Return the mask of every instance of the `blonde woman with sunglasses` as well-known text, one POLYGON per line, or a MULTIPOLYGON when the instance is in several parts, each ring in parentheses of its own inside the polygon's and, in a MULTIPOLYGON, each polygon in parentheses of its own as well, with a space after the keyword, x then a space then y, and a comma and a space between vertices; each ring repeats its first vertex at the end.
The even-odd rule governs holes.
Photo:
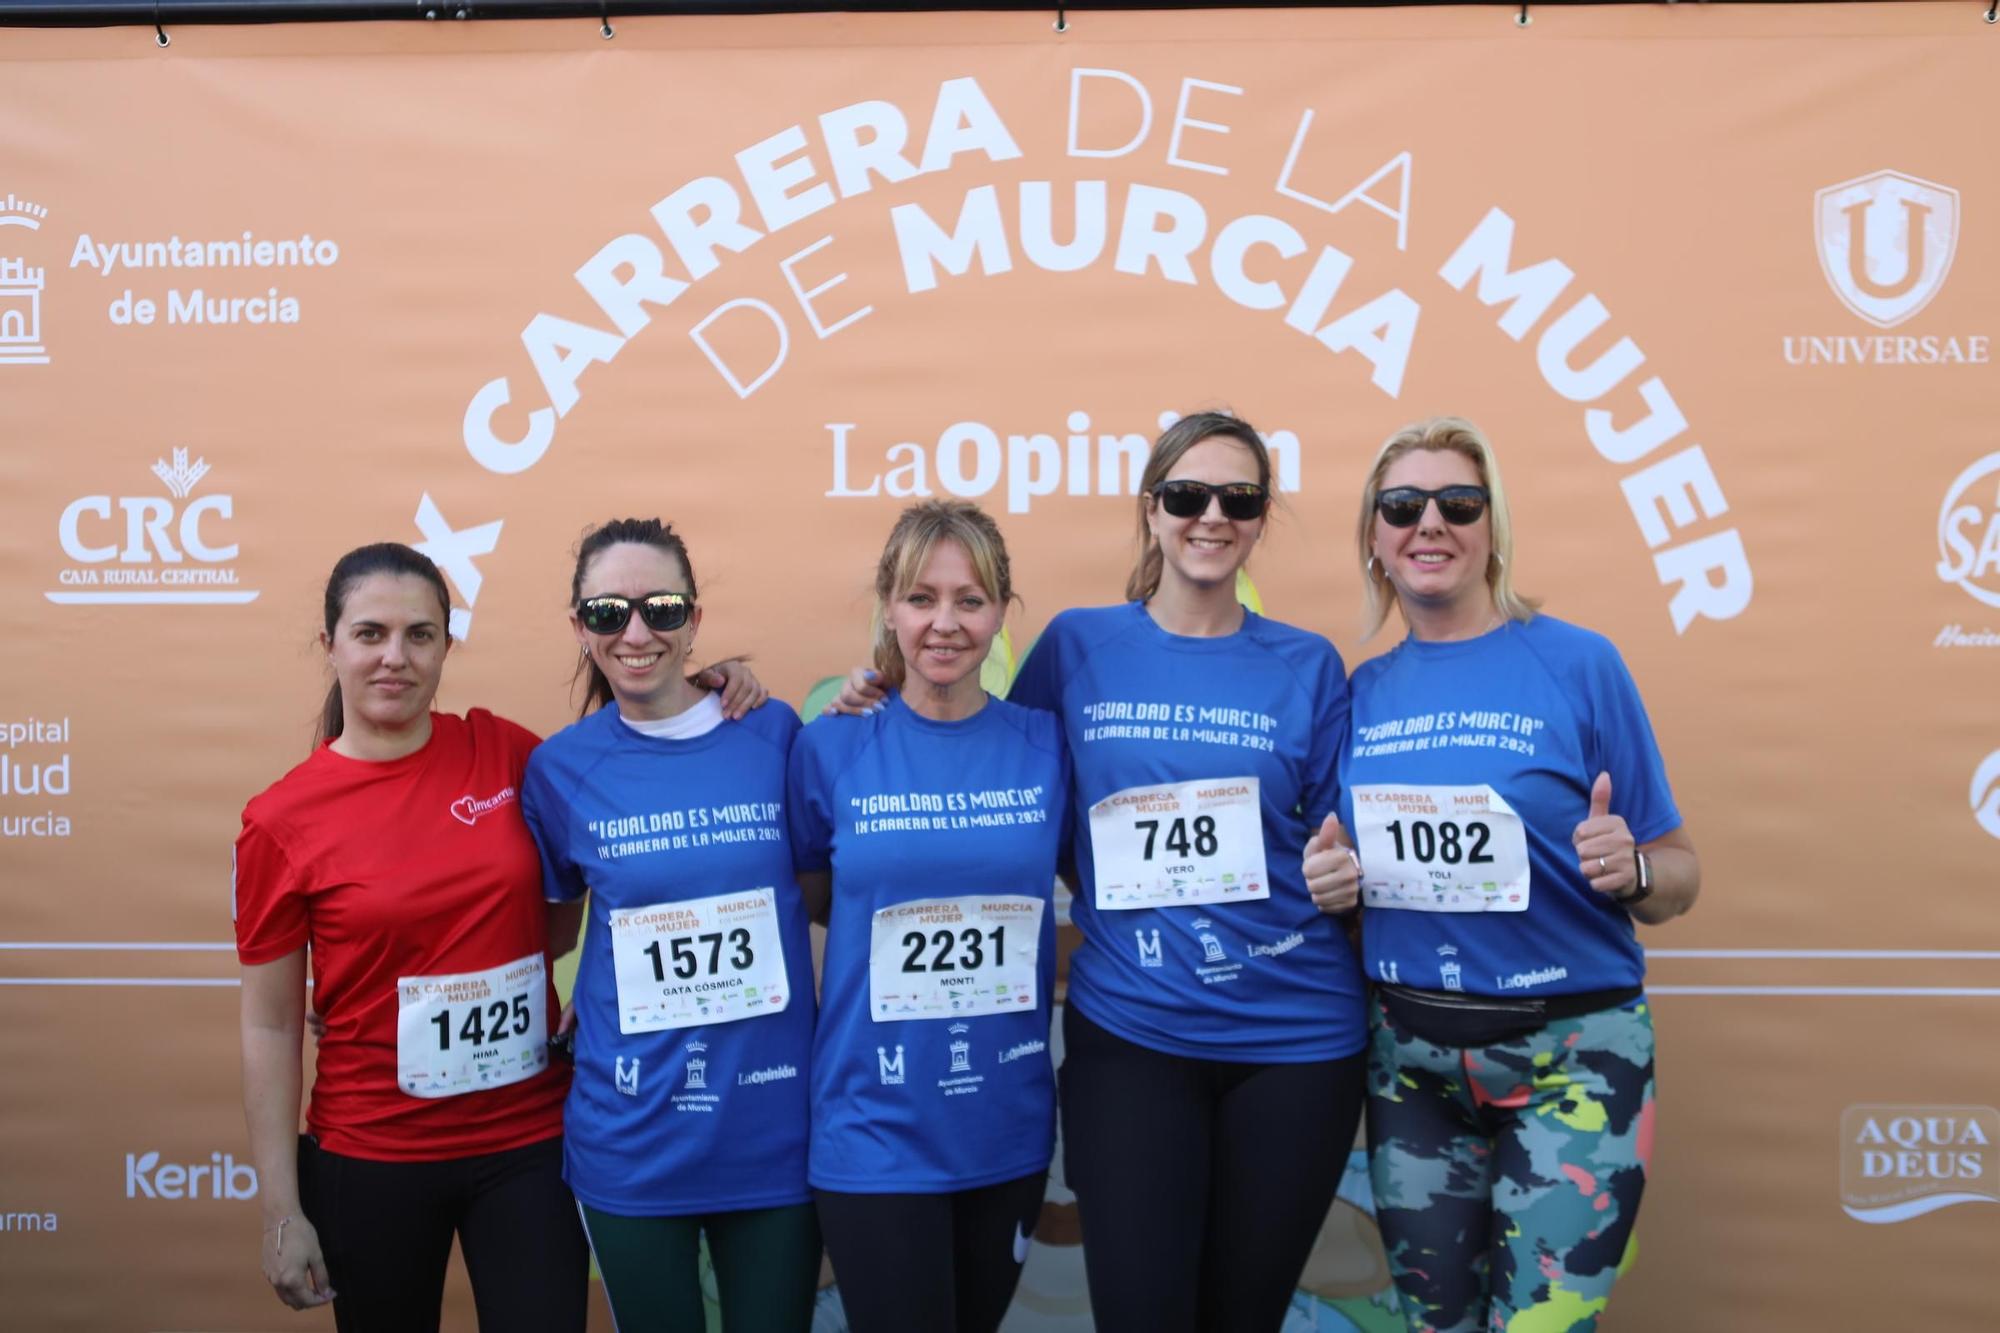
POLYGON ((1356 535, 1372 635, 1396 609, 1408 633, 1398 646, 1354 671, 1351 741, 1341 761, 1343 836, 1306 863, 1315 894, 1332 911, 1362 895, 1364 964, 1377 989, 1369 1064, 1369 1136, 1377 1218, 1411 1333, 1469 1333, 1521 1325, 1584 1333, 1604 1309, 1637 1214, 1653 1138, 1653 1033, 1635 924, 1657 924, 1689 910, 1699 889, 1699 869, 1640 696, 1616 649, 1603 637, 1540 613, 1511 586, 1512 531, 1494 452, 1473 424, 1449 416, 1408 426, 1383 444, 1366 481, 1356 535))

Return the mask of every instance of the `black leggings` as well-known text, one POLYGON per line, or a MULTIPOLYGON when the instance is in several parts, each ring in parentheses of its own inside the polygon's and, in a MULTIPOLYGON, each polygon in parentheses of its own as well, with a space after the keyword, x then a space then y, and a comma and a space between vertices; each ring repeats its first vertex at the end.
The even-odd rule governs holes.
POLYGON ((1010 1304, 1043 1201, 1047 1172, 988 1186, 943 1194, 863 1194, 815 1191, 822 1229, 851 1333, 994 1333, 1010 1304))
POLYGON ((588 1253, 573 1199, 562 1178, 562 1139, 558 1137, 508 1151, 440 1161, 384 1162, 333 1154, 302 1135, 299 1156, 300 1205, 317 1232, 335 1297, 334 1312, 338 1333, 437 1333, 452 1238, 457 1234, 472 1284, 480 1333, 584 1333, 587 1307, 588 1253))
POLYGON ((1091 1305, 1099 1333, 1275 1333, 1330 1208, 1354 1142, 1365 1093, 1365 1055, 1287 1065, 1227 1062, 1171 1055, 1127 1042, 1065 1006, 1060 1083, 1066 1181, 1077 1197, 1091 1305))

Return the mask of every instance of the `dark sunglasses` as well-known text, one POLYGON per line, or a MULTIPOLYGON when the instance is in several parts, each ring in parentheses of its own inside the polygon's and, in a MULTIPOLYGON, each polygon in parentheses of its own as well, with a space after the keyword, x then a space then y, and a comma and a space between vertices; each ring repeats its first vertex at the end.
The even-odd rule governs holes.
POLYGON ((1207 511, 1211 494, 1218 498, 1224 515, 1234 521, 1250 521, 1263 517, 1269 505, 1269 497, 1264 487, 1253 483, 1235 483, 1216 485, 1194 480, 1181 479, 1163 482, 1154 488, 1154 493, 1162 509, 1170 516, 1183 519, 1199 517, 1207 511))
POLYGON ((1380 492, 1376 499, 1376 510, 1382 521, 1395 528, 1408 528, 1420 522, 1428 503, 1435 500, 1443 520, 1454 526, 1465 526, 1477 522, 1486 511, 1489 495, 1484 487, 1473 485, 1456 485, 1434 490, 1427 490, 1414 487, 1397 487, 1380 492))
POLYGON ((693 602, 686 594, 660 590, 634 600, 613 594, 584 599, 577 607, 578 619, 585 629, 595 634, 608 636, 622 632, 627 626, 636 607, 646 627, 658 633, 679 629, 689 620, 693 602))

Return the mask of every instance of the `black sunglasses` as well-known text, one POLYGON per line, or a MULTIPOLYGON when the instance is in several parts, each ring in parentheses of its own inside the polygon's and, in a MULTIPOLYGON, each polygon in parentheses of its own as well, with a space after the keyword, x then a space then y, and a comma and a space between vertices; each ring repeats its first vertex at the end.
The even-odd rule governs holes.
POLYGON ((609 595, 588 598, 578 604, 577 617, 584 628, 592 633, 606 636, 620 633, 627 627, 635 606, 647 628, 657 632, 666 632, 680 628, 689 620, 693 602, 686 594, 668 591, 647 593, 638 599, 609 595))
POLYGON ((1489 495, 1484 487, 1473 485, 1455 485, 1435 490, 1412 487, 1397 487, 1380 492, 1376 499, 1376 510, 1382 521, 1395 528, 1409 528, 1420 521, 1428 503, 1435 500, 1440 514, 1446 522, 1454 526, 1465 526, 1477 522, 1486 511, 1489 495))
POLYGON ((1187 479, 1178 479, 1160 483, 1153 492, 1163 510, 1170 516, 1183 519, 1199 517, 1207 511, 1211 494, 1218 498, 1224 515, 1233 521, 1250 521, 1263 517, 1269 505, 1269 496, 1264 487, 1253 483, 1233 483, 1218 485, 1187 479))

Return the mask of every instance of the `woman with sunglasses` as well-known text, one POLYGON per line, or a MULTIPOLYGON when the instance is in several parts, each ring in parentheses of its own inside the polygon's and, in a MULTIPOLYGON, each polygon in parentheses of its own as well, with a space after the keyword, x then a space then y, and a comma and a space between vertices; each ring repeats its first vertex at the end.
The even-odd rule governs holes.
POLYGON ((800 864, 831 876, 821 1024, 813 1056, 811 1176, 846 1316, 855 1333, 993 1333, 1009 1307, 1041 1208, 1055 1130, 1055 1084, 1048 1046, 1057 950, 1052 887, 1068 833, 1069 769, 1055 719, 986 694, 980 670, 1012 598, 1008 556, 994 520, 969 502, 928 500, 904 510, 877 564, 874 662, 894 692, 875 716, 827 718, 806 729, 792 751, 789 807, 800 864))
POLYGON ((774 702, 725 727, 722 703, 683 677, 702 614, 684 541, 658 519, 621 519, 588 533, 579 547, 571 584, 572 625, 589 685, 580 720, 545 741, 530 758, 521 797, 551 898, 574 902, 588 893, 590 919, 575 990, 575 1069, 565 1114, 565 1165, 617 1324, 628 1329, 700 1329, 704 1318, 697 1254, 706 1233, 726 1331, 805 1330, 811 1323, 822 1246, 806 1182, 807 1084, 815 1009, 807 907, 795 879, 784 810, 786 761, 800 722, 790 707, 774 702))
POLYGON ((1367 1113, 1377 1217, 1411 1333, 1468 1333, 1506 1326, 1590 1331, 1604 1308, 1636 1216, 1653 1136, 1653 1033, 1634 923, 1658 924, 1690 908, 1700 877, 1640 695, 1614 646, 1600 636, 1539 613, 1510 584, 1511 528, 1497 465, 1486 439, 1466 420, 1441 417, 1397 431, 1379 451, 1365 487, 1357 533, 1371 635, 1397 607, 1409 632, 1401 644, 1354 672, 1351 746, 1341 761, 1343 804, 1354 840, 1308 859, 1307 875, 1329 909, 1364 898, 1364 966, 1377 984, 1367 1113))
POLYGON ((356 548, 336 563, 325 589, 323 645, 334 673, 314 754, 246 806, 233 860, 232 905, 242 972, 243 1090, 264 1215, 262 1269, 283 1302, 300 1309, 332 1301, 338 1330, 436 1331, 449 1257, 458 1238, 484 1333, 581 1333, 585 1325, 588 1255, 560 1170, 567 1067, 550 1064, 547 1041, 555 1008, 548 939, 564 925, 544 904, 536 858, 516 797, 534 735, 479 708, 460 716, 431 711, 448 653, 449 592, 435 564, 410 547, 386 543, 356 548), (306 1135, 298 1135, 308 950, 321 1031, 306 1135))
POLYGON ((1084 936, 1068 970, 1061 1094, 1067 1182, 1077 1195, 1092 1306, 1100 1330, 1276 1330, 1330 1206, 1361 1115, 1365 1034, 1361 981, 1341 929, 1315 910, 1301 872, 1309 838, 1335 810, 1337 749, 1346 726, 1347 694, 1341 658, 1324 637, 1264 618, 1239 604, 1236 580, 1266 528, 1272 470, 1263 440, 1246 421, 1217 412, 1181 418, 1158 438, 1141 478, 1137 520, 1141 555, 1121 605, 1059 613, 1025 660, 1009 698, 1058 714, 1076 767, 1075 921, 1084 936))
MULTIPOLYGON (((1343 934, 1309 898, 1301 864, 1335 822, 1337 751, 1346 727, 1347 695, 1341 658, 1325 638, 1257 615, 1237 601, 1236 580, 1266 528, 1272 472, 1264 441, 1247 422, 1224 413, 1184 416, 1160 435, 1142 472, 1137 512, 1140 559, 1128 580, 1126 604, 1057 614, 1024 662, 1008 701, 1056 713, 1075 767, 1074 919, 1084 938, 1069 963, 1060 1093, 1067 1184, 1076 1191, 1093 1316, 1099 1330, 1276 1330, 1331 1204, 1361 1116, 1365 1027, 1361 979, 1343 934)), ((869 692, 852 680, 841 705, 865 705, 869 692)))

